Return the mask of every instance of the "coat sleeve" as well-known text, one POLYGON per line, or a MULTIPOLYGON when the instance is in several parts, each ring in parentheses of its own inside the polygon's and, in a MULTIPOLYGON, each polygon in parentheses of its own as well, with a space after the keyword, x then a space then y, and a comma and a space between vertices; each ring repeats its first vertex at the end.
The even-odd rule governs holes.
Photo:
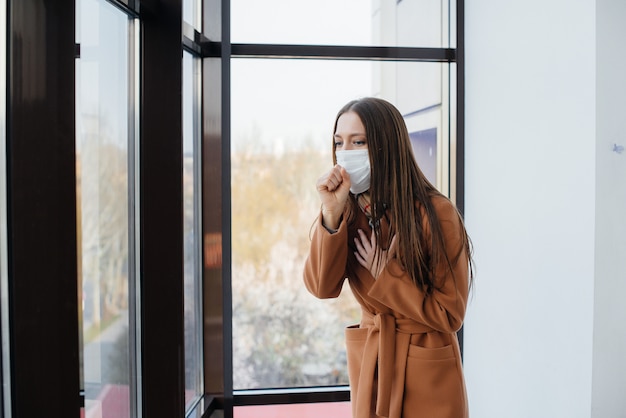
POLYGON ((341 291, 343 283, 346 277, 346 265, 348 249, 347 242, 347 229, 346 222, 342 220, 337 231, 331 234, 322 224, 320 215, 314 227, 310 251, 305 263, 303 276, 306 288, 315 296, 319 298, 333 298, 338 297, 341 291))
POLYGON ((441 332, 457 332, 462 325, 464 319, 468 297, 469 265, 468 255, 463 245, 462 232, 463 227, 458 214, 451 202, 446 199, 434 203, 441 224, 445 243, 446 252, 452 264, 452 270, 444 259, 436 269, 436 282, 438 286, 429 294, 417 287, 395 259, 390 260, 385 269, 380 275, 370 290, 369 295, 391 309, 405 316, 441 332), (460 249, 461 253, 454 264, 454 260, 460 249))

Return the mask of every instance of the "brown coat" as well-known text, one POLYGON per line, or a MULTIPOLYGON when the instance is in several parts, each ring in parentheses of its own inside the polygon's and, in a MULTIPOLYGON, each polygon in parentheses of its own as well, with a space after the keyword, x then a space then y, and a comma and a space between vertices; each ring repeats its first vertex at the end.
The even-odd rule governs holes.
MULTIPOLYGON (((464 251, 453 269, 454 275, 442 264, 437 273, 438 288, 428 295, 416 286, 395 260, 390 260, 377 280, 355 259, 353 242, 357 228, 370 232, 366 216, 360 211, 353 227, 342 221, 337 233, 331 234, 321 225, 321 216, 314 230, 310 253, 305 264, 304 281, 308 290, 318 298, 333 298, 339 296, 345 277, 362 309, 361 323, 346 329, 346 343, 353 415, 356 418, 384 417, 441 418, 468 418, 468 408, 459 347, 456 333, 463 323, 468 295, 468 256, 464 251)), ((433 202, 441 224, 449 257, 453 258, 461 245, 461 222, 454 207, 448 199, 436 197, 433 202)))

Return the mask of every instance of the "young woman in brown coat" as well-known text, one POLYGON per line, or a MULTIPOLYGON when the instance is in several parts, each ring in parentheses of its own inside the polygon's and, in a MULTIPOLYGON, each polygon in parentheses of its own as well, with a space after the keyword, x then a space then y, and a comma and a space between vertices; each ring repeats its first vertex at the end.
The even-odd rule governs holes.
POLYGON ((358 418, 383 417, 468 418, 468 408, 457 333, 463 323, 472 275, 470 242, 460 215, 454 205, 429 182, 417 166, 404 120, 396 108, 388 102, 377 98, 365 98, 350 102, 339 111, 334 127, 333 146, 334 167, 317 181, 317 189, 322 202, 321 214, 313 227, 311 249, 305 265, 304 280, 307 289, 318 298, 337 298, 346 278, 362 310, 361 323, 345 329, 353 417, 358 418))

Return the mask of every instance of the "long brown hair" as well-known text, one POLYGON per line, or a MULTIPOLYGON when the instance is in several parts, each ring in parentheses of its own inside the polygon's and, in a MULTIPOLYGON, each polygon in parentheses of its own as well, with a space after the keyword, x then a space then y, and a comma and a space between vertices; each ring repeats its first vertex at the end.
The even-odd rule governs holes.
MULTIPOLYGON (((440 262, 445 261, 450 269, 458 260, 464 249, 469 259, 470 283, 473 275, 470 241, 459 213, 459 217, 462 227, 462 246, 451 260, 446 252, 442 229, 431 199, 436 196, 443 196, 421 171, 415 160, 407 128, 402 115, 390 102, 377 98, 368 97, 349 102, 338 112, 333 132, 336 132, 338 117, 347 112, 355 112, 360 118, 365 128, 371 168, 370 195, 372 220, 378 220, 388 215, 390 225, 388 237, 381 237, 381 228, 378 222, 372 222, 377 242, 390 242, 391 236, 396 235, 396 256, 415 284, 428 293, 439 286, 435 282, 435 269, 440 262), (428 225, 424 225, 420 207, 425 212, 428 225), (430 242, 425 242, 424 230, 429 230, 430 242)), ((353 221, 353 214, 359 210, 355 199, 348 199, 348 222, 353 221)), ((333 159, 336 164, 335 147, 333 139, 333 159)))

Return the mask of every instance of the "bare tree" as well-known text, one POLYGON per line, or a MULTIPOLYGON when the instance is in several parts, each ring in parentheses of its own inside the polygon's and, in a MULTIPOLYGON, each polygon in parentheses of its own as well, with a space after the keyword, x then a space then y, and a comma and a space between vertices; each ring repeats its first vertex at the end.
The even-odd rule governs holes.
POLYGON ((358 319, 358 309, 348 293, 333 301, 318 301, 307 292, 302 281, 302 270, 310 243, 309 232, 314 219, 320 208, 314 185, 322 170, 331 168, 327 156, 311 150, 303 150, 278 156, 264 153, 244 153, 233 156, 232 172, 233 195, 233 285, 234 379, 236 388, 322 385, 347 382, 343 336, 343 326, 358 319))
POLYGON ((88 133, 81 145, 78 157, 81 169, 78 173, 79 177, 77 182, 78 194, 81 198, 80 213, 81 218, 80 233, 83 287, 88 291, 86 303, 90 304, 91 317, 84 320, 96 325, 102 321, 116 316, 120 311, 128 308, 128 210, 128 174, 127 151, 102 137, 99 131, 95 129, 88 133))

